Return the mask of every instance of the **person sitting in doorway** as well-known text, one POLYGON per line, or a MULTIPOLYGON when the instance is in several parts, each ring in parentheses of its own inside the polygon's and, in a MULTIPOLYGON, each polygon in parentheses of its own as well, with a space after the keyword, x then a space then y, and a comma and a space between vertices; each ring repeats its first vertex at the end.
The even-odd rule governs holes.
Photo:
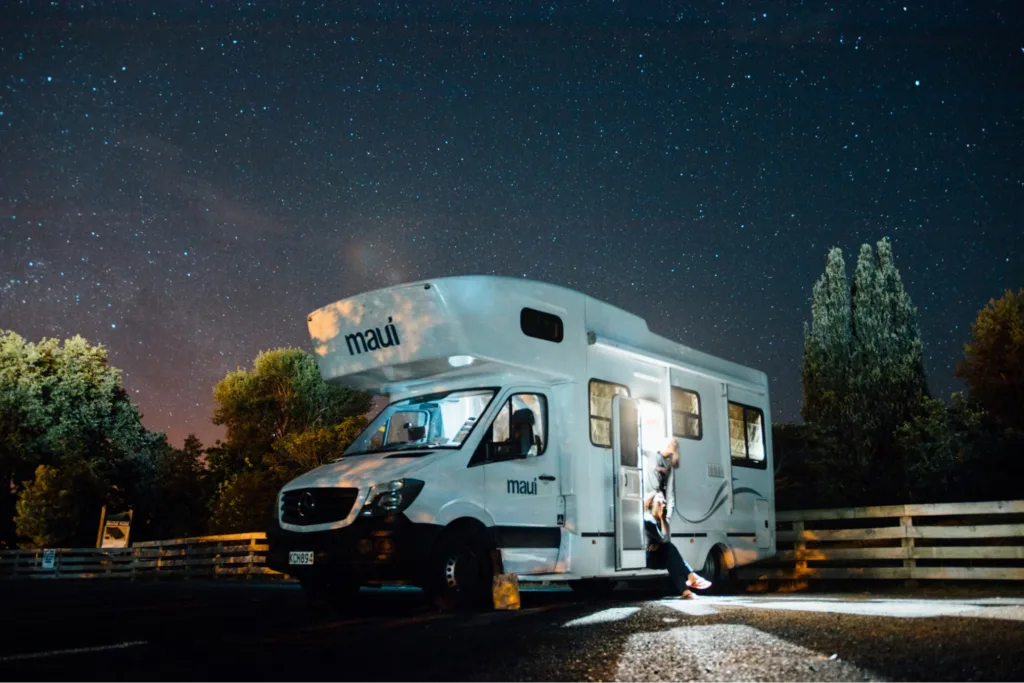
POLYGON ((646 496, 644 505, 645 509, 644 519, 647 542, 646 566, 652 569, 667 569, 670 577, 683 599, 693 599, 694 595, 690 589, 704 590, 712 586, 711 582, 696 574, 683 557, 677 547, 672 543, 670 529, 667 519, 665 498, 658 490, 646 496))

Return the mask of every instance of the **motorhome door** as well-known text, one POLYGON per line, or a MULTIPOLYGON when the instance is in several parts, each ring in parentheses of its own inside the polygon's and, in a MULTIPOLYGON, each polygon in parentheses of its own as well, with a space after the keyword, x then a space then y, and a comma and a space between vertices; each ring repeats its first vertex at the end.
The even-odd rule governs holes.
POLYGON ((638 401, 617 394, 612 401, 613 472, 615 479, 615 497, 614 501, 615 525, 616 570, 645 568, 646 562, 645 535, 643 517, 643 497, 640 449, 640 418, 638 401))

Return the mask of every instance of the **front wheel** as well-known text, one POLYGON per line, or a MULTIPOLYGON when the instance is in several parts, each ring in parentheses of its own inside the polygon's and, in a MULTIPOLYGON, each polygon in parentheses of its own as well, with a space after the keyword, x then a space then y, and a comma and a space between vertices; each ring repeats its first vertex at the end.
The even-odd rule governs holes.
POLYGON ((428 589, 437 605, 445 610, 484 608, 491 603, 492 565, 489 552, 485 545, 470 534, 462 532, 454 532, 440 539, 430 564, 428 582, 428 589))

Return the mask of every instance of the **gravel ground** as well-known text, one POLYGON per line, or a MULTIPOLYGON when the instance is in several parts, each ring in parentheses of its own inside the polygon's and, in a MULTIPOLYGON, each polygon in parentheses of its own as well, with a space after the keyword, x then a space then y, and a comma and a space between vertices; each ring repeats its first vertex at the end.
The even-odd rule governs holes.
POLYGON ((480 614, 437 613, 417 593, 365 593, 348 616, 312 616, 294 586, 226 585, 198 582, 153 585, 106 581, 75 587, 40 581, 18 589, 0 584, 5 610, 19 625, 0 639, 0 667, 6 680, 384 680, 711 681, 1024 680, 1024 599, 1003 597, 914 600, 866 595, 764 595, 682 601, 630 594, 598 602, 581 602, 571 593, 522 593, 523 610, 480 614), (86 653, 73 649, 136 642, 126 648, 86 653))

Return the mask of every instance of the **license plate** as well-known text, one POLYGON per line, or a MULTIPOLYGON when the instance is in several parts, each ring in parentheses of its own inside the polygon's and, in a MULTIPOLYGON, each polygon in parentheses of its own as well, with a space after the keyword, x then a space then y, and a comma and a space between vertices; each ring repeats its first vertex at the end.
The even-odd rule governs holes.
POLYGON ((289 565, 314 565, 314 553, 311 551, 291 551, 289 554, 289 565))

